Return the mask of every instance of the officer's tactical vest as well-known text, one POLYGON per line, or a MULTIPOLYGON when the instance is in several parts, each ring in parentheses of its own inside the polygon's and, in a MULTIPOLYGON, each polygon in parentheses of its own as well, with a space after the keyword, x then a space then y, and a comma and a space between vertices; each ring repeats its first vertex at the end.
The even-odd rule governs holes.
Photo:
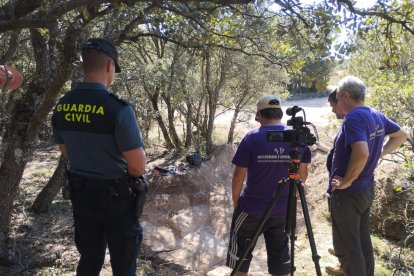
POLYGON ((113 134, 114 132, 116 115, 127 103, 106 91, 95 89, 74 89, 61 98, 55 108, 52 123, 56 130, 61 131, 75 131, 95 133, 106 134, 113 134))

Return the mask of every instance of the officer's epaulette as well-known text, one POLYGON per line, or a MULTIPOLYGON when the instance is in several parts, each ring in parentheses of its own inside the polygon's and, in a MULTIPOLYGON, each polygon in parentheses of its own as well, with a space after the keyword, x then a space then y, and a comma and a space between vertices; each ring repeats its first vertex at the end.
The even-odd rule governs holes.
POLYGON ((116 100, 121 103, 125 105, 131 105, 130 103, 122 99, 116 95, 111 93, 108 94, 111 96, 116 100))

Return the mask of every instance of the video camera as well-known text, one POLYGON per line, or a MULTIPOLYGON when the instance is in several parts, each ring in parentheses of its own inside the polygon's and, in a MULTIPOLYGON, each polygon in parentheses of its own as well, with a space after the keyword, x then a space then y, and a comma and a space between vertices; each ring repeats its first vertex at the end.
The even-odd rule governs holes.
POLYGON ((297 147, 301 146, 302 147, 315 144, 317 141, 316 136, 312 134, 310 130, 306 125, 312 125, 311 123, 307 122, 301 116, 296 117, 296 113, 302 110, 306 119, 305 111, 302 108, 297 106, 290 107, 286 109, 286 114, 292 117, 287 121, 287 125, 293 127, 293 129, 286 130, 280 131, 267 131, 267 142, 285 142, 289 143, 293 146, 297 147))

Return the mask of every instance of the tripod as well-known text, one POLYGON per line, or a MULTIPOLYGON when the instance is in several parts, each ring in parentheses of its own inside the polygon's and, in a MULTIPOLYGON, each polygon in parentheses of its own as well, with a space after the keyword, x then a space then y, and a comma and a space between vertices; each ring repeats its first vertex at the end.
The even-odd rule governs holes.
POLYGON ((297 147, 294 147, 294 150, 289 153, 291 160, 290 160, 288 172, 289 177, 282 180, 273 194, 270 202, 266 208, 261 218, 249 243, 243 252, 230 275, 234 276, 241 266, 250 249, 256 241, 275 204, 287 183, 289 186, 288 202, 285 232, 290 235, 291 249, 291 260, 290 264, 291 268, 291 275, 293 275, 296 268, 294 264, 294 249, 295 251, 294 243, 296 239, 296 232, 297 192, 299 193, 309 241, 312 254, 312 259, 315 265, 317 276, 322 276, 319 261, 320 257, 317 253, 316 247, 307 206, 304 189, 299 178, 300 154, 297 147))

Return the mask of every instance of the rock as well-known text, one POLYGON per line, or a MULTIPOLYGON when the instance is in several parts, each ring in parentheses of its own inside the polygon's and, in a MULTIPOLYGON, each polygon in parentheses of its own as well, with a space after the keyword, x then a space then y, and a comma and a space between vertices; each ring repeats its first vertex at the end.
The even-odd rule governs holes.
POLYGON ((203 162, 200 168, 189 169, 184 175, 176 175, 153 178, 150 183, 150 188, 144 210, 142 221, 144 232, 144 244, 154 251, 161 251, 158 256, 163 259, 196 271, 209 271, 212 267, 225 262, 232 213, 231 184, 234 166, 230 163, 236 149, 231 145, 225 145, 219 147, 213 154, 210 160, 203 162))
POLYGON ((227 251, 227 242, 217 237, 207 228, 201 228, 194 232, 190 233, 182 239, 177 241, 179 249, 172 252, 167 252, 159 254, 162 259, 179 264, 191 270, 204 271, 208 271, 211 267, 223 262, 225 259, 227 251))
POLYGON ((225 266, 220 266, 218 267, 217 267, 207 273, 207 276, 227 276, 231 274, 232 270, 229 268, 225 266))
POLYGON ((145 221, 141 223, 144 230, 144 243, 149 244, 152 250, 155 251, 172 250, 177 247, 177 240, 171 228, 164 226, 155 226, 145 221))
POLYGON ((205 205, 199 205, 201 206, 196 206, 179 211, 179 213, 171 218, 171 222, 173 223, 172 227, 173 227, 180 233, 182 237, 190 233, 195 231, 207 223, 208 216, 205 215, 208 213, 208 207, 205 205))

